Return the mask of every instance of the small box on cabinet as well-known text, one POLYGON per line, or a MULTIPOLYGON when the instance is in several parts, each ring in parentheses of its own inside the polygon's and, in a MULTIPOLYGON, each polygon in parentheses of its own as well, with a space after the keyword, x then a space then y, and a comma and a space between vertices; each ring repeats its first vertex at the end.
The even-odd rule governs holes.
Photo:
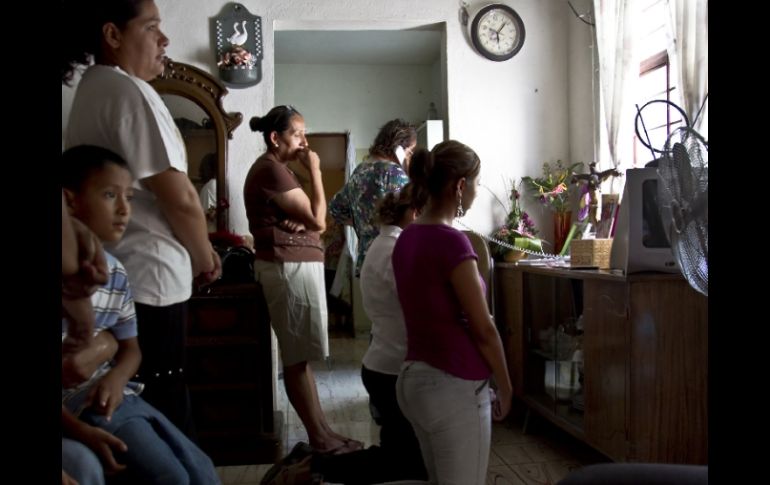
POLYGON ((608 239, 590 239, 572 240, 570 247, 570 267, 590 267, 604 269, 610 269, 610 255, 612 244, 612 238, 608 239))

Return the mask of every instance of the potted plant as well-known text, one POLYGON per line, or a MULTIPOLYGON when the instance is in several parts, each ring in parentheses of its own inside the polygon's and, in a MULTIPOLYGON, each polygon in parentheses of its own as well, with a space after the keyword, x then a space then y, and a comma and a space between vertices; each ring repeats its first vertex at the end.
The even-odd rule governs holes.
POLYGON ((558 159, 554 167, 548 162, 543 163, 543 176, 534 178, 525 175, 522 180, 535 198, 554 213, 554 252, 558 254, 565 241, 571 225, 571 212, 569 202, 569 188, 567 184, 576 173, 576 169, 584 164, 581 162, 565 165, 558 159))
MULTIPOLYGON (((494 193, 493 195, 497 200, 508 212, 505 223, 492 234, 492 238, 518 248, 542 252, 542 241, 536 235, 538 231, 529 215, 520 208, 520 194, 516 187, 515 181, 512 181, 509 192, 509 205, 504 204, 494 193)), ((498 258, 511 262, 516 261, 524 257, 527 253, 498 244, 492 244, 491 253, 498 258)))

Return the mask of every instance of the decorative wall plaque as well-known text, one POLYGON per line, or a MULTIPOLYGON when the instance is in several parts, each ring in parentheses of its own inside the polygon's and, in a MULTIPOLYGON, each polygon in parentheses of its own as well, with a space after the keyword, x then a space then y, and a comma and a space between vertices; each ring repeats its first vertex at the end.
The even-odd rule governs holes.
POLYGON ((224 6, 223 13, 213 19, 213 31, 215 48, 220 79, 229 87, 238 88, 256 85, 261 81, 262 75, 261 64, 263 57, 263 45, 262 40, 261 17, 251 14, 241 3, 231 3, 224 6))

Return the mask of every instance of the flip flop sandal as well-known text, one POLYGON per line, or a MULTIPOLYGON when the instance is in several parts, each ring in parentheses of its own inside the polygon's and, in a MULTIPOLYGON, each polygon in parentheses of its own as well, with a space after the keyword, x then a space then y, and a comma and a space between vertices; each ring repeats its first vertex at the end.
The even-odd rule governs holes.
POLYGON ((358 440, 352 439, 353 438, 348 438, 344 440, 348 448, 349 448, 353 451, 355 451, 360 450, 364 448, 364 443, 358 440))
POLYGON ((310 472, 310 462, 311 456, 307 457, 296 463, 288 465, 283 465, 273 478, 266 484, 273 485, 322 485, 323 483, 319 475, 310 472))
POLYGON ((304 442, 298 442, 286 456, 269 469, 260 482, 261 485, 270 484, 284 468, 297 463, 306 458, 314 452, 311 446, 304 442))
POLYGON ((336 455, 340 455, 356 451, 361 450, 363 446, 363 443, 351 439, 343 440, 343 444, 331 449, 327 450, 314 450, 314 453, 321 455, 327 456, 336 455))

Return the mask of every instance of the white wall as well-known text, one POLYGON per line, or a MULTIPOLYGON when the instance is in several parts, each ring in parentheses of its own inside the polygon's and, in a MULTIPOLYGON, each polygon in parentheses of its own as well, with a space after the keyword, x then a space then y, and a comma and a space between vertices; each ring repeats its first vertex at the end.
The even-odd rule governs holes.
MULTIPOLYGON (((243 2, 251 13, 261 16, 264 42, 263 79, 257 86, 232 90, 223 102, 226 110, 243 112, 243 120, 268 111, 275 103, 273 56, 274 28, 351 29, 400 29, 446 22, 444 66, 448 89, 436 106, 447 121, 448 136, 466 143, 477 151, 482 161, 482 182, 504 198, 505 179, 540 173, 542 161, 570 160, 569 86, 573 81, 569 75, 570 29, 574 18, 566 2, 561 0, 505 0, 522 17, 526 31, 526 40, 520 52, 511 60, 500 63, 487 60, 476 53, 468 40, 467 31, 459 22, 459 3, 453 0, 264 0, 260 2, 243 2)), ((170 57, 215 72, 215 62, 209 28, 211 16, 218 15, 226 0, 157 0, 163 22, 162 28, 172 41, 166 52, 170 57)), ((247 232, 247 225, 242 197, 242 185, 249 166, 264 149, 264 142, 244 122, 235 132, 231 141, 228 170, 231 228, 238 232, 247 232)), ((487 234, 503 219, 503 212, 484 189, 463 221, 487 234)), ((546 238, 552 234, 550 216, 537 209, 532 214, 546 238)), ((62 88, 62 118, 64 126, 71 100, 68 89, 62 88)), ((488 2, 470 0, 471 15, 488 2)), ((591 97, 590 84, 574 95, 591 97)), ((575 123, 588 123, 589 119, 577 114, 575 123)), ((573 132, 574 138, 585 136, 573 132)))
POLYGON ((416 124, 425 120, 430 102, 438 96, 433 94, 432 68, 428 66, 412 65, 341 65, 319 64, 276 64, 275 69, 275 104, 291 104, 304 115, 308 132, 341 131, 350 130, 356 148, 368 148, 382 125, 389 120, 399 117, 416 124))
POLYGON ((432 97, 429 102, 434 102, 439 119, 446 119, 446 111, 444 108, 443 101, 444 97, 442 89, 443 85, 443 80, 441 68, 442 64, 440 60, 437 60, 432 67, 431 78, 432 86, 432 97))
MULTIPOLYGON (((570 162, 584 162, 586 171, 589 163, 596 160, 594 143, 598 143, 598 133, 595 128, 598 117, 598 104, 594 103, 595 96, 591 94, 594 87, 598 96, 598 83, 592 84, 592 70, 598 70, 598 59, 595 52, 595 32, 593 28, 570 14, 567 20, 569 27, 568 74, 569 96, 570 162)), ((579 13, 592 12, 592 0, 572 0, 573 5, 579 13)))

